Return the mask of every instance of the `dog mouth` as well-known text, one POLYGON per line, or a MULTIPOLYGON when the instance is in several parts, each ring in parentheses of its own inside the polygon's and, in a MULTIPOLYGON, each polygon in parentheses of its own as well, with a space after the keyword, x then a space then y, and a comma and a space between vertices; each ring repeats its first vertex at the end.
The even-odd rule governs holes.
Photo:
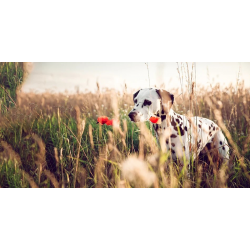
POLYGON ((133 111, 134 112, 130 112, 128 116, 129 116, 130 120, 134 122, 140 122, 140 119, 138 117, 138 113, 133 111))

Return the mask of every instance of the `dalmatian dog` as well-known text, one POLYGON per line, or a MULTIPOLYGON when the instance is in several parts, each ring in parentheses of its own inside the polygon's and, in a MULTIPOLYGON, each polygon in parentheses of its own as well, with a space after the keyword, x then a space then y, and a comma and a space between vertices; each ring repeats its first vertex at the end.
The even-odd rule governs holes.
POLYGON ((159 122, 153 125, 156 135, 158 143, 160 137, 168 130, 168 135, 166 138, 166 146, 167 150, 170 150, 172 158, 175 162, 178 158, 182 165, 185 158, 190 163, 191 158, 195 159, 199 154, 208 154, 208 150, 216 149, 217 154, 222 161, 224 163, 228 165, 229 161, 229 150, 228 143, 220 128, 212 121, 208 119, 200 117, 191 117, 189 118, 183 115, 178 114, 171 109, 174 102, 174 95, 163 89, 146 88, 138 91, 133 95, 134 107, 129 114, 131 121, 136 122, 143 122, 148 121, 151 116, 157 117, 159 118, 159 122))

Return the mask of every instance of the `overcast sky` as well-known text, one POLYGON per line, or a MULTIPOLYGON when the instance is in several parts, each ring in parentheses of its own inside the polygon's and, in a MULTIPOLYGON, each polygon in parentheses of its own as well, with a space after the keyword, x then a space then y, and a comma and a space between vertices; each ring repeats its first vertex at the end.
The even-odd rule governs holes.
MULTIPOLYGON (((108 63, 102 62, 96 63, 34 63, 33 70, 22 88, 23 93, 28 91, 41 92, 47 91, 54 92, 63 92, 66 90, 70 92, 75 92, 77 85, 80 91, 96 91, 96 82, 97 80, 102 88, 113 88, 121 90, 125 82, 129 90, 133 90, 141 88, 145 88, 149 86, 149 78, 150 80, 150 87, 159 86, 165 82, 165 89, 180 88, 180 81, 177 69, 177 63, 158 63, 148 62, 149 73, 149 77, 146 63, 110 62, 108 63)), ((240 80, 244 79, 246 86, 250 87, 250 63, 213 63, 196 63, 196 79, 197 85, 207 85, 219 82, 224 85, 231 83, 235 84, 239 74, 240 80)), ((178 63, 181 74, 184 78, 185 85, 185 76, 187 76, 187 67, 186 63, 178 63)), ((192 63, 188 63, 189 74, 192 69, 192 63)))

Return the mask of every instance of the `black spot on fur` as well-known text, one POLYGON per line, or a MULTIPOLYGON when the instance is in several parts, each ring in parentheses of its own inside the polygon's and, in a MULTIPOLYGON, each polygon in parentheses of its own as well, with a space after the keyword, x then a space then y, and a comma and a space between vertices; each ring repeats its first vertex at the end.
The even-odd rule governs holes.
POLYGON ((222 149, 225 150, 225 147, 223 145, 222 149))
POLYGON ((176 127, 176 123, 173 117, 171 117, 171 125, 174 127, 176 127))
POLYGON ((171 149, 171 151, 174 155, 175 153, 175 151, 171 149))
POLYGON ((183 146, 183 150, 185 151, 185 146, 183 146))
POLYGON ((185 135, 183 134, 185 133, 183 128, 181 127, 179 127, 180 133, 181 136, 185 135))
POLYGON ((166 141, 167 145, 169 142, 167 139, 166 141))
POLYGON ((184 127, 185 131, 187 131, 187 127, 186 126, 184 127))
POLYGON ((166 115, 161 115, 161 119, 163 122, 166 118, 166 115))
POLYGON ((142 106, 149 106, 153 103, 152 102, 146 99, 145 99, 142 106))
POLYGON ((161 113, 164 114, 164 110, 162 110, 161 113))
POLYGON ((178 115, 177 116, 181 121, 182 119, 182 117, 178 115))
POLYGON ((222 141, 220 141, 220 145, 222 145, 222 141))
POLYGON ((178 119, 175 120, 177 121, 175 122, 180 123, 180 120, 178 119))
POLYGON ((172 135, 169 137, 174 138, 176 138, 178 136, 174 134, 170 134, 172 135))
POLYGON ((215 127, 213 127, 213 131, 215 131, 215 127))
POLYGON ((198 127, 201 128, 201 125, 199 123, 198 127))
POLYGON ((173 126, 174 130, 175 130, 179 133, 180 130, 180 135, 183 136, 184 134, 184 130, 180 125, 176 123, 172 115, 171 120, 171 125, 173 126), (179 127, 179 132, 178 130, 179 127))
POLYGON ((175 147, 175 144, 173 143, 170 144, 174 147, 175 147))

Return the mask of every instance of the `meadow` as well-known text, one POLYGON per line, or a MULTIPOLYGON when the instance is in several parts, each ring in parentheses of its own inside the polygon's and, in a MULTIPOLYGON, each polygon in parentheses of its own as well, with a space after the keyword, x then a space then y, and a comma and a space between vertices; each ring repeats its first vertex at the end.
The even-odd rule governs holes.
POLYGON ((110 90, 101 91, 97 82, 96 93, 70 95, 64 94, 52 95, 48 93, 42 95, 17 93, 23 79, 23 72, 22 65, 18 63, 0 63, 0 187, 7 187, 118 187, 250 187, 250 137, 248 132, 250 127, 249 113, 250 101, 249 89, 244 87, 244 81, 232 81, 231 86, 224 87, 217 83, 204 88, 196 86, 192 78, 186 77, 180 73, 180 87, 170 91, 175 95, 174 111, 181 114, 192 114, 208 118, 216 122, 222 129, 230 145, 230 162, 234 165, 233 171, 228 171, 227 166, 221 166, 211 159, 199 159, 191 163, 190 176, 186 176, 186 166, 180 171, 179 166, 171 161, 169 153, 162 151, 155 138, 152 124, 148 122, 139 124, 131 122, 127 115, 133 106, 132 93, 128 92, 125 84, 123 93, 110 90), (96 119, 101 116, 118 119, 121 123, 110 126, 98 124, 96 119), (182 89, 187 83, 187 91, 182 89))

